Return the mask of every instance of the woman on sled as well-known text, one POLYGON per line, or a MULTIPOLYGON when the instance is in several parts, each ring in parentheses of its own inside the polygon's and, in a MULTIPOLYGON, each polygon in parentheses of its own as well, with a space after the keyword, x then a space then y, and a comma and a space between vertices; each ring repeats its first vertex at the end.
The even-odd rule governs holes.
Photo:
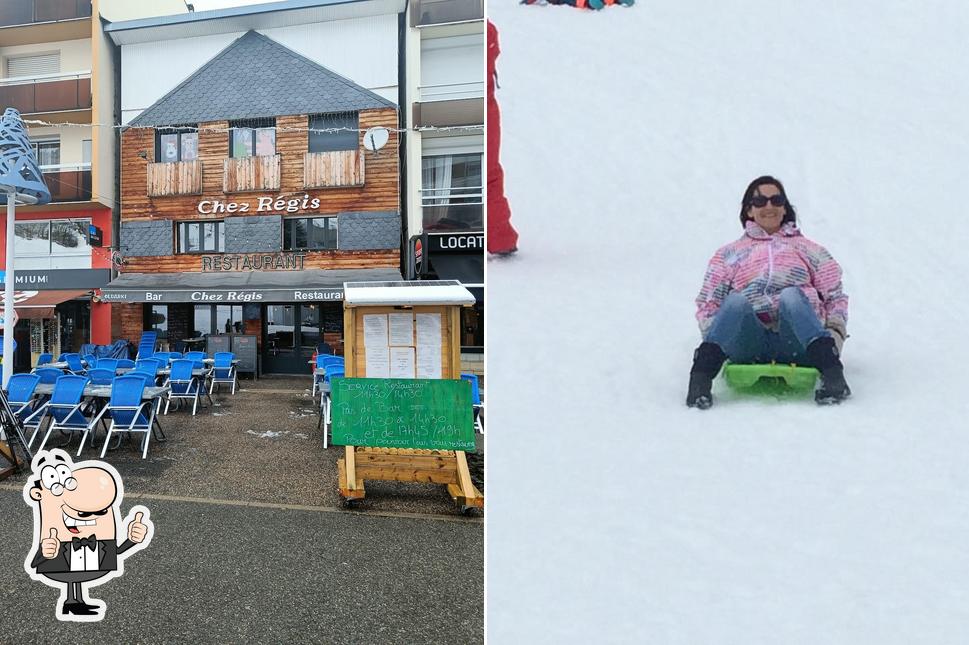
POLYGON ((848 297, 842 292, 841 267, 825 248, 804 237, 797 227, 795 212, 780 181, 764 175, 751 182, 744 194, 739 216, 745 234, 739 239, 719 249, 710 261, 697 300, 697 317, 703 341, 695 351, 686 404, 705 410, 712 405, 711 384, 727 358, 733 363, 793 363, 815 367, 820 372, 821 384, 814 394, 818 404, 838 403, 851 395, 845 379, 840 355, 846 332, 848 297))

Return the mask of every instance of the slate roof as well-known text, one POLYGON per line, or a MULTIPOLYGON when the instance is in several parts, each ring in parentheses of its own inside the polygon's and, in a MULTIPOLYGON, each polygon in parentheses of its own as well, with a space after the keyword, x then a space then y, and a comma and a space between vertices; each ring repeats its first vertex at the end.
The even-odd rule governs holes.
POLYGON ((251 29, 129 123, 133 126, 158 126, 288 115, 344 112, 388 107, 397 108, 396 104, 316 63, 251 29))

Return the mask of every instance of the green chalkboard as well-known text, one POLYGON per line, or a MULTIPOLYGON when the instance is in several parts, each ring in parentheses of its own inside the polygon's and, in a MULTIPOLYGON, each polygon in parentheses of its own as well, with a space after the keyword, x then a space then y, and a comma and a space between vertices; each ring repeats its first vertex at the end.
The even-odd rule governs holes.
POLYGON ((473 451, 475 447, 472 423, 471 385, 468 381, 444 379, 393 379, 345 378, 332 381, 332 443, 339 445, 473 451))

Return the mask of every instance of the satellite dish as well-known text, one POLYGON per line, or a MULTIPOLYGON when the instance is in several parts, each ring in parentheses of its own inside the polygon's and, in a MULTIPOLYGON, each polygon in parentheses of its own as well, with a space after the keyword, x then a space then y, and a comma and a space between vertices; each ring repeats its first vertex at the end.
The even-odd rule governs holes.
POLYGON ((364 135, 364 146, 368 151, 375 152, 385 146, 389 139, 389 130, 384 127, 374 127, 367 130, 364 135))

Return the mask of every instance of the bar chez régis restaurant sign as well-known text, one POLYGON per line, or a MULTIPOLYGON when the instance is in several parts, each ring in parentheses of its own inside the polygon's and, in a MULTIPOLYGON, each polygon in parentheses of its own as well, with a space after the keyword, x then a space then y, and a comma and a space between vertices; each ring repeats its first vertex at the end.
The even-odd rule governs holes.
MULTIPOLYGON (((342 270, 305 269, 306 253, 292 252, 201 255, 199 271, 174 273, 123 273, 102 289, 101 299, 106 302, 207 303, 211 302, 234 303, 337 301, 343 298, 344 281, 400 280, 400 272, 393 269, 368 269, 342 270)), ((259 198, 255 211, 298 212, 308 208, 319 208, 319 199, 305 196, 301 199, 259 198)), ((202 214, 238 213, 250 211, 248 203, 205 200, 199 203, 197 211, 202 214)))

